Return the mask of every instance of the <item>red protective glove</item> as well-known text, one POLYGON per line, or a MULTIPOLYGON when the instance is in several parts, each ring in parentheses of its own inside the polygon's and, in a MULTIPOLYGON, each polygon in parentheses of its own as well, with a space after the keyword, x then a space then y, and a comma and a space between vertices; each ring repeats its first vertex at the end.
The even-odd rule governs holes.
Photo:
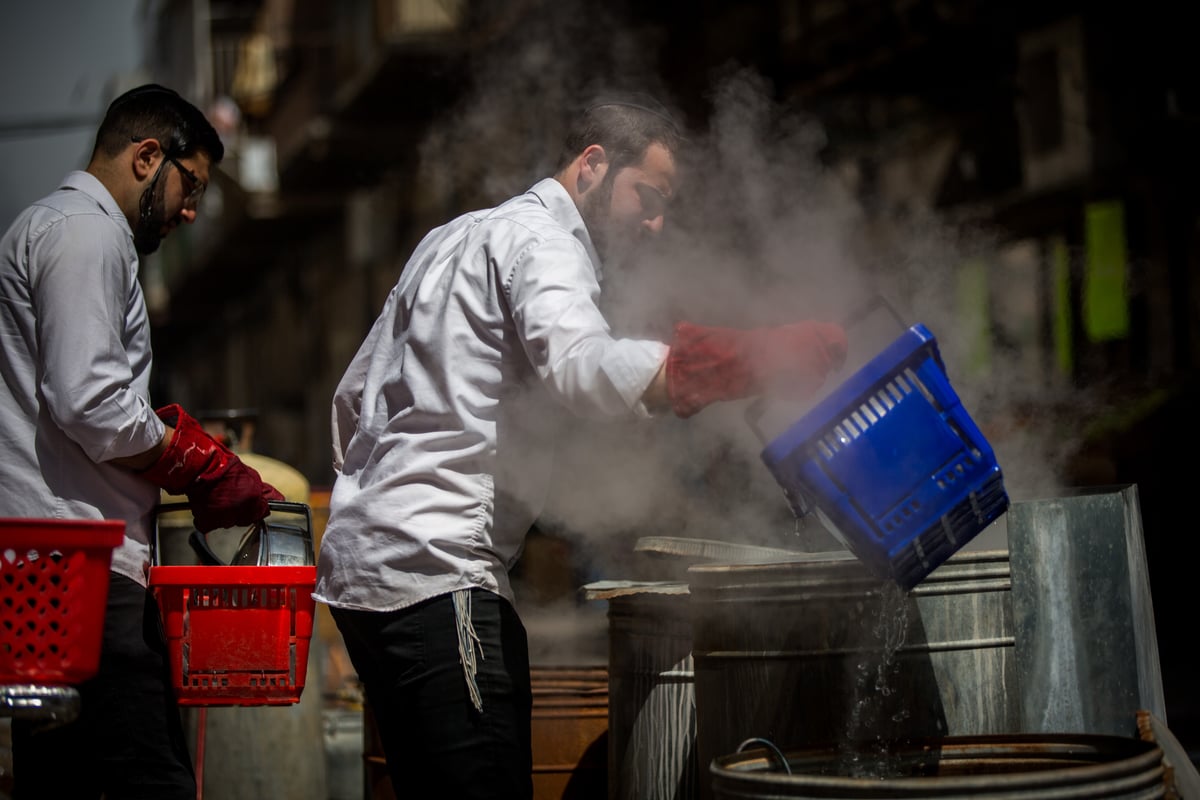
POLYGON ((769 391, 800 397, 811 395, 824 381, 829 371, 840 368, 846 358, 847 344, 844 330, 838 324, 805 321, 781 326, 744 330, 699 326, 684 322, 677 324, 666 363, 667 390, 675 415, 689 417, 713 402, 737 399, 769 391))
POLYGON ((173 494, 185 494, 190 502, 195 528, 204 533, 214 529, 248 525, 263 519, 269 512, 268 501, 281 501, 285 497, 273 487, 263 482, 257 471, 243 463, 235 454, 210 435, 176 403, 159 409, 155 412, 163 422, 174 428, 174 434, 166 450, 156 463, 140 473, 142 477, 173 494))

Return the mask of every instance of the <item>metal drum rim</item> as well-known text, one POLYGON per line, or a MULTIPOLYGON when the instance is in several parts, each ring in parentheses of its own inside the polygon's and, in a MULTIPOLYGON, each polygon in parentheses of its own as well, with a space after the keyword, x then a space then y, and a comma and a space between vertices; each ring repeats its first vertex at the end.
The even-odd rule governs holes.
MULTIPOLYGON (((1059 786, 1091 785, 1096 779, 1129 775, 1142 777, 1143 782, 1153 785, 1164 773, 1162 749, 1155 744, 1138 739, 1098 734, 999 734, 988 736, 966 736, 916 740, 909 745, 909 751, 925 742, 944 751, 967 753, 972 742, 983 747, 970 754, 977 758, 991 750, 1037 744, 1079 747, 1079 752, 1097 752, 1100 746, 1141 750, 1113 760, 1065 767, 1057 770, 1041 770, 1013 773, 994 773, 935 777, 861 778, 804 773, 794 774, 738 770, 728 765, 741 761, 751 760, 752 755, 761 751, 750 750, 714 758, 709 769, 715 781, 737 785, 752 781, 782 788, 792 784, 844 791, 857 789, 872 790, 862 797, 883 797, 878 792, 885 789, 905 792, 904 796, 919 796, 913 792, 933 790, 940 794, 950 791, 981 793, 984 797, 1026 788, 1044 789, 1057 777, 1059 786)), ((796 757, 833 754, 829 748, 804 748, 783 753, 790 765, 796 757)), ((763 760, 769 764, 775 759, 764 751, 763 760)))

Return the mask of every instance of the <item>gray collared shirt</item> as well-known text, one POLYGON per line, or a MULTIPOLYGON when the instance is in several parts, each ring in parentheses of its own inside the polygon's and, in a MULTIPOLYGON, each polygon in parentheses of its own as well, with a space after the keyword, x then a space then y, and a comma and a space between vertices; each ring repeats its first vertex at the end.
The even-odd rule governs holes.
POLYGON ((468 213, 430 232, 418 245, 374 325, 339 384, 333 402, 333 457, 337 473, 318 561, 317 600, 342 608, 391 611, 462 588, 479 587, 513 599, 507 572, 520 555, 526 533, 541 510, 552 467, 552 443, 572 414, 596 418, 649 417, 641 399, 666 357, 668 347, 660 342, 614 338, 600 311, 599 259, 573 200, 555 179, 546 179, 494 209, 468 213))
POLYGON ((159 496, 159 488, 107 460, 146 452, 162 438, 165 429, 148 403, 151 358, 150 333, 143 295, 137 277, 139 263, 128 222, 108 190, 89 172, 71 172, 58 190, 22 211, 0 241, 0 455, 0 517, 125 520, 126 540, 113 554, 113 570, 145 585, 151 512, 159 496))

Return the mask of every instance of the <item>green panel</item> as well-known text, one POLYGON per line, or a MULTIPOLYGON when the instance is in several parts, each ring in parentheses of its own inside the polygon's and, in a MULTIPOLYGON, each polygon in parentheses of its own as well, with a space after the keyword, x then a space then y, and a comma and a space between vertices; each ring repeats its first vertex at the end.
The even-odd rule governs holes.
POLYGON ((1126 283, 1127 271, 1127 251, 1124 208, 1120 201, 1106 201, 1088 204, 1085 210, 1086 264, 1083 288, 1083 327, 1091 341, 1104 341, 1124 338, 1128 335, 1129 323, 1126 283))
POLYGON ((1055 352, 1055 359, 1059 372, 1064 375, 1071 375, 1073 371, 1072 311, 1070 299, 1070 262, 1069 253, 1064 237, 1059 235, 1051 238, 1049 254, 1053 297, 1053 340, 1055 352))
POLYGON ((990 319, 988 299, 988 263, 979 258, 966 261, 959 270, 957 285, 957 306, 960 322, 959 329, 966 338, 966 362, 964 366, 969 375, 980 376, 989 374, 991 366, 991 356, 990 319))

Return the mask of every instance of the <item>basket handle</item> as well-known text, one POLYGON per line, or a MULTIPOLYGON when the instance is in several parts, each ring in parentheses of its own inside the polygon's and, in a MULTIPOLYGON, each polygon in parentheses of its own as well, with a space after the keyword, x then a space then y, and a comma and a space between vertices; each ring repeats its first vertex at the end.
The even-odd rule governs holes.
MULTIPOLYGON (((881 293, 876 293, 860 306, 845 315, 840 322, 843 329, 852 328, 863 320, 872 312, 881 308, 886 310, 902 331, 909 327, 889 301, 881 293)), ((761 428, 760 423, 766 409, 766 396, 760 395, 747 404, 744 414, 744 419, 759 441, 765 447, 768 443, 766 437, 761 428)))
POLYGON ((200 559, 201 563, 206 566, 227 566, 226 562, 221 559, 212 549, 208 541, 207 534, 193 528, 188 537, 188 542, 192 549, 200 559))
POLYGON ((880 308, 886 310, 902 331, 909 327, 885 296, 877 292, 862 305, 845 316, 841 322, 842 328, 850 328, 862 321, 873 311, 880 308))

